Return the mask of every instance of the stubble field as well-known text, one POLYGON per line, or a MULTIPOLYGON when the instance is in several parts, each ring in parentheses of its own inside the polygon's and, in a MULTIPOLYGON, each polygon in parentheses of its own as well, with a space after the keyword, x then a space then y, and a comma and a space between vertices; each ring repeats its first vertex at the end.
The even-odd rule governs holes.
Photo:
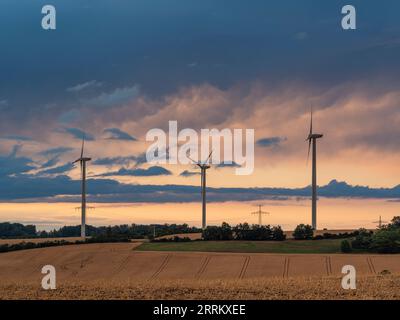
POLYGON ((95 244, 75 245, 18 251, 0 254, 0 299, 400 299, 400 255, 383 256, 379 255, 304 254, 223 253, 209 252, 141 252, 136 250, 140 243, 116 243, 112 244, 95 244), (341 267, 346 264, 354 265, 357 271, 357 290, 349 291, 341 289, 341 267), (46 291, 41 288, 41 268, 48 264, 53 265, 57 272, 57 290, 46 291))
POLYGON ((309 300, 319 299, 328 300, 345 300, 352 299, 363 300, 370 299, 400 300, 400 274, 396 275, 374 276, 360 276, 357 281, 357 290, 343 290, 340 285, 340 277, 293 277, 285 279, 279 278, 246 279, 236 280, 176 280, 121 282, 109 281, 105 282, 97 281, 88 283, 79 281, 63 282, 59 284, 56 290, 45 291, 36 283, 4 283, 0 285, 0 299, 55 299, 59 300, 70 299, 111 299, 124 300, 128 299, 141 300, 151 300, 155 299, 166 300, 185 299, 194 300, 198 299, 209 300, 309 300))

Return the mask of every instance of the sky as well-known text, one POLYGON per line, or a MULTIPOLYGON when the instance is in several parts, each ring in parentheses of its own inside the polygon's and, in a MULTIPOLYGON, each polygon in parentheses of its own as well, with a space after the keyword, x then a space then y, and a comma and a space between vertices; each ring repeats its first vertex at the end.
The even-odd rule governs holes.
POLYGON ((78 201, 80 171, 72 162, 79 157, 82 135, 86 136, 85 153, 93 159, 88 166, 88 198, 100 202, 188 202, 196 200, 200 178, 195 167, 188 165, 153 165, 146 163, 144 153, 150 144, 145 138, 148 131, 154 128, 167 129, 169 120, 177 120, 179 129, 246 128, 255 130, 255 171, 249 176, 237 176, 232 166, 213 166, 208 172, 208 185, 212 188, 210 201, 228 201, 254 199, 270 194, 306 196, 311 179, 311 168, 307 161, 307 141, 310 107, 314 109, 314 129, 325 135, 318 143, 318 184, 326 187, 324 195, 334 197, 346 195, 377 197, 399 197, 400 157, 399 73, 400 69, 400 2, 392 0, 382 2, 350 0, 357 10, 357 29, 344 31, 341 27, 341 8, 350 1, 268 1, 208 0, 200 1, 168 0, 72 1, 0 0, 0 34, 1 42, 0 65, 0 202, 53 202, 78 201), (46 4, 53 4, 57 11, 57 30, 41 29, 41 7, 46 4), (355 186, 371 188, 366 194, 355 186))

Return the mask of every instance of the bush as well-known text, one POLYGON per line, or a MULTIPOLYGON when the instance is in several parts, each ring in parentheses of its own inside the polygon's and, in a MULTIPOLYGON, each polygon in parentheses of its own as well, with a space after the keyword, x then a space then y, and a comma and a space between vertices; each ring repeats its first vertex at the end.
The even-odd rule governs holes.
POLYGON ((352 248, 357 249, 368 250, 370 247, 372 240, 372 236, 373 232, 365 229, 360 229, 356 232, 356 236, 355 238, 351 243, 352 248))
MULTIPOLYGON (((126 224, 122 225, 96 227, 90 225, 86 225, 86 235, 92 237, 98 236, 117 237, 123 237, 131 239, 138 239, 151 238, 155 230, 156 237, 167 235, 189 233, 197 233, 201 232, 201 229, 194 227, 190 227, 186 224, 179 225, 175 224, 147 225, 141 225, 133 224, 131 225, 126 224)), ((0 239, 33 238, 43 238, 74 237, 79 237, 81 232, 81 226, 64 226, 57 230, 48 231, 36 231, 36 227, 33 225, 24 225, 17 223, 0 223, 0 239)))
POLYGON ((224 222, 223 222, 221 226, 220 234, 221 240, 232 240, 233 238, 233 234, 231 226, 228 223, 224 222))
POLYGON ((280 226, 275 226, 277 227, 273 227, 271 231, 272 231, 272 240, 277 241, 282 241, 286 240, 286 236, 280 226))
POLYGON ((231 229, 230 225, 224 222, 225 223, 222 223, 221 227, 213 226, 208 226, 203 232, 203 239, 207 241, 213 241, 228 240, 232 240, 233 238, 232 227, 231 229))
POLYGON ((357 236, 358 234, 358 232, 356 230, 355 232, 347 233, 349 232, 333 234, 331 233, 323 233, 322 237, 321 235, 319 235, 314 237, 315 240, 318 236, 318 239, 345 239, 357 236))
POLYGON ((250 240, 259 241, 272 240, 272 233, 271 229, 269 225, 268 226, 252 225, 251 229, 250 230, 247 234, 248 238, 244 240, 250 240))
POLYGON ((341 243, 341 252, 346 253, 350 253, 352 250, 350 243, 348 240, 342 240, 341 243))
POLYGON ((233 229, 234 235, 235 240, 246 240, 251 237, 250 236, 251 228, 249 224, 247 223, 242 223, 244 224, 240 224, 236 225, 233 229))
POLYGON ((31 238, 36 237, 36 227, 33 225, 27 225, 25 226, 19 223, 15 223, 3 222, 5 223, 0 223, 0 238, 31 238))
POLYGON ((389 225, 385 226, 387 230, 388 229, 400 229, 400 216, 395 216, 391 221, 391 223, 389 225))
POLYGON ((314 235, 313 228, 309 225, 299 224, 295 229, 293 233, 293 236, 295 240, 308 240, 313 238, 313 233, 314 235))
POLYGON ((400 229, 390 229, 386 230, 382 229, 376 232, 371 238, 370 249, 371 251, 375 251, 379 253, 400 253, 400 229))
POLYGON ((207 241, 233 240, 252 241, 281 241, 286 239, 286 236, 282 230, 280 226, 275 227, 254 225, 251 226, 247 223, 239 224, 232 229, 227 223, 223 223, 220 227, 214 226, 210 226, 206 228, 203 232, 203 239, 207 241))

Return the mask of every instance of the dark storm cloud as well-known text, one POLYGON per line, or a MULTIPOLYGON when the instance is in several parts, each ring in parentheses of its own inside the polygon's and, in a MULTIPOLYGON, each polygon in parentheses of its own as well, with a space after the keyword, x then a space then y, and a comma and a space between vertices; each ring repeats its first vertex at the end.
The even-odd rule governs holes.
POLYGON ((271 147, 278 146, 283 142, 287 140, 287 138, 285 137, 266 137, 268 138, 263 138, 256 141, 257 145, 261 147, 271 147))
POLYGON ((130 87, 117 88, 110 92, 104 93, 104 92, 97 96, 90 99, 84 101, 85 105, 93 107, 97 109, 102 108, 109 108, 118 106, 122 106, 131 102, 137 97, 139 96, 139 90, 138 86, 134 86, 130 87))
POLYGON ((15 145, 9 155, 0 155, 0 177, 6 176, 14 174, 18 174, 27 172, 35 168, 33 165, 33 160, 29 158, 17 156, 18 151, 20 150, 21 146, 15 145))
POLYGON ((235 162, 230 163, 226 162, 223 162, 216 165, 217 168, 240 168, 241 166, 235 162))
POLYGON ((95 140, 94 136, 80 129, 76 128, 64 128, 65 132, 69 134, 73 137, 81 140, 82 140, 84 137, 86 141, 91 141, 95 140))
POLYGON ((200 175, 200 172, 196 171, 190 171, 186 170, 182 172, 181 171, 180 176, 185 177, 191 177, 196 175, 200 175))
POLYGON ((93 164, 96 165, 102 165, 106 166, 117 165, 129 165, 133 162, 137 163, 137 157, 135 156, 120 157, 122 156, 118 157, 111 157, 99 158, 93 161, 93 164))
POLYGON ((32 141, 34 140, 30 137, 18 135, 6 135, 2 137, 0 137, 0 139, 8 140, 23 141, 32 141))
POLYGON ((138 168, 134 169, 130 169, 122 168, 117 171, 113 172, 110 172, 99 175, 104 177, 111 176, 136 176, 138 177, 153 176, 172 175, 172 172, 162 167, 158 166, 153 166, 146 169, 138 168))
POLYGON ((75 149, 68 147, 54 147, 56 148, 52 148, 39 152, 39 155, 46 156, 58 156, 60 155, 71 151, 75 149))
POLYGON ((59 158, 57 157, 53 157, 55 158, 52 158, 42 164, 41 167, 42 169, 54 166, 55 165, 59 162, 59 158))
MULTIPOLYGON (((136 185, 125 184, 109 179, 89 179, 87 182, 88 200, 94 202, 146 202, 150 203, 175 202, 191 202, 200 201, 200 187, 196 186, 170 185, 136 185)), ((55 202, 78 201, 80 193, 80 181, 71 179, 63 175, 52 177, 41 177, 25 175, 18 178, 0 176, 0 201, 44 201, 55 202)), ((310 187, 293 189, 285 188, 207 188, 208 193, 207 201, 212 202, 235 201, 244 201, 274 199, 284 200, 290 197, 309 197, 311 193, 310 187)), ((372 188, 365 186, 352 186, 346 183, 333 180, 328 185, 319 187, 319 196, 332 197, 385 198, 391 199, 400 198, 400 186, 389 188, 372 188)))
POLYGON ((52 168, 45 170, 41 171, 38 173, 39 175, 48 174, 65 174, 72 170, 74 167, 75 166, 71 163, 68 163, 66 164, 52 168))
POLYGON ((108 134, 108 138, 107 136, 106 139, 117 140, 138 141, 137 140, 137 139, 129 134, 117 128, 108 128, 104 130, 105 131, 103 132, 108 134))
MULTIPOLYGON (((213 0, 194 1, 176 0, 121 0, 116 3, 108 0, 80 1, 52 0, 58 12, 57 31, 45 31, 40 28, 42 0, 2 0, 0 4, 0 36, 2 40, 0 66, 0 137, 21 138, 12 140, 22 141, 28 131, 34 139, 46 139, 60 126, 69 128, 62 131, 80 140, 84 133, 80 128, 99 134, 106 128, 117 126, 125 120, 141 122, 156 114, 180 93, 182 87, 192 89, 206 84, 222 93, 204 104, 213 106, 209 109, 194 109, 203 95, 212 98, 209 91, 197 93, 193 90, 193 99, 177 101, 176 106, 158 116, 164 122, 167 116, 187 116, 192 126, 218 124, 233 117, 233 110, 241 119, 254 115, 261 105, 253 103, 258 98, 278 103, 282 113, 276 120, 276 113, 264 113, 280 125, 291 118, 300 117, 303 111, 293 105, 302 87, 310 88, 304 101, 322 92, 325 98, 319 106, 321 110, 346 101, 358 88, 347 87, 343 90, 331 90, 338 86, 363 82, 359 89, 369 95, 379 96, 399 87, 400 56, 399 21, 400 4, 399 0, 386 0, 384 5, 378 5, 376 1, 352 0, 357 9, 358 30, 344 32, 340 27, 342 1, 288 0, 275 1, 255 0, 250 2, 213 0), (265 96, 242 94, 255 82, 263 83, 265 96), (283 93, 278 88, 287 88, 295 96, 287 101, 291 108, 284 106, 285 100, 275 99, 283 93), (227 98, 222 94, 231 91, 235 93, 227 98), (191 107, 181 112, 182 107, 191 103, 191 107), (243 107, 237 108, 238 100, 243 107), (137 104, 129 105, 134 100, 137 104)), ((393 110, 371 114, 363 119, 364 110, 355 114, 350 106, 349 114, 356 118, 363 118, 361 122, 349 121, 344 113, 337 117, 334 127, 342 127, 336 132, 347 132, 349 127, 356 131, 339 140, 350 144, 389 148, 397 151, 399 136, 393 110), (357 129, 368 122, 369 132, 357 129)), ((63 177, 47 179, 20 177, 20 181, 9 178, 1 182, 5 199, 27 195, 79 194, 79 182, 63 177)), ((35 167, 29 157, 18 156, 16 147, 10 156, 0 156, 0 176, 24 173, 35 167)), ((93 181, 94 190, 128 190, 133 193, 139 190, 110 180, 93 181)), ((50 158, 44 165, 52 168, 61 152, 41 154, 50 158)), ((122 159, 103 158, 103 165, 127 165, 122 159)), ((259 140, 258 146, 271 146, 281 142, 268 138, 259 140)), ((154 188, 150 191, 167 190, 166 199, 184 189, 154 188)), ((241 192, 241 199, 259 197, 257 191, 241 192)), ((126 168, 123 174, 139 173, 144 176, 150 172, 126 168)), ((142 154, 134 159, 136 165, 146 163, 146 156, 142 154)), ((381 194, 376 190, 361 189, 357 193, 381 194)), ((94 136, 87 133, 86 140, 94 140, 94 136)), ((230 198, 223 191, 220 199, 230 198)), ((48 170, 63 171, 62 166, 48 170)), ((141 193, 145 199, 154 195, 141 193)), ((332 194, 340 194, 343 186, 332 194)), ((333 185, 323 192, 332 191, 333 185)))
POLYGON ((78 84, 74 86, 67 88, 67 91, 76 93, 86 89, 95 88, 101 87, 103 84, 102 82, 99 82, 95 80, 92 80, 90 81, 78 84))
POLYGON ((377 10, 375 1, 352 1, 358 10, 358 28, 356 32, 345 32, 340 27, 342 1, 285 0, 279 1, 254 0, 250 3, 234 0, 227 3, 221 0, 188 1, 180 0, 140 0, 136 1, 122 0, 116 4, 108 0, 88 1, 75 1, 55 0, 51 3, 56 7, 58 14, 57 30, 48 33, 40 28, 42 0, 22 1, 3 0, 0 5, 0 36, 3 40, 0 79, 2 86, 0 93, 1 101, 13 101, 13 107, 10 113, 28 119, 30 113, 24 112, 28 109, 44 113, 48 103, 57 103, 57 111, 66 111, 76 105, 75 97, 71 97, 71 92, 78 93, 94 87, 102 89, 103 93, 88 99, 93 105, 106 106, 125 103, 137 95, 136 82, 146 95, 160 96, 173 92, 182 85, 189 86, 207 82, 220 88, 226 88, 238 82, 244 83, 256 79, 272 82, 299 79, 327 86, 349 79, 364 78, 367 68, 369 73, 397 75, 399 69, 400 47, 396 41, 400 25, 398 17, 400 6, 398 1, 388 0, 377 10), (21 87, 25 92, 21 96, 21 87))

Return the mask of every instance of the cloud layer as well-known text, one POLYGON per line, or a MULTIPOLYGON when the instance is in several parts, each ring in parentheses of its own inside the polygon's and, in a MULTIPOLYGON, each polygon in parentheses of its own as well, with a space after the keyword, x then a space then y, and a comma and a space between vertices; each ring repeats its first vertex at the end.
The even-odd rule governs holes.
MULTIPOLYGON (((167 130, 169 120, 177 120, 179 129, 255 129, 255 173, 248 177, 235 177, 230 164, 210 169, 209 187, 242 188, 277 187, 300 189, 310 182, 310 168, 306 164, 310 106, 314 108, 314 129, 325 136, 318 143, 318 182, 325 185, 335 178, 356 185, 390 188, 398 184, 400 175, 400 117, 399 113, 400 79, 399 2, 391 1, 379 9, 379 16, 385 17, 384 21, 377 17, 375 2, 357 2, 360 14, 358 32, 345 32, 340 29, 340 9, 334 1, 323 2, 286 0, 273 2, 254 0, 251 4, 235 1, 226 10, 226 3, 212 0, 171 2, 160 1, 123 1, 117 6, 106 0, 98 0, 94 6, 72 1, 63 4, 63 14, 56 37, 37 31, 37 3, 25 3, 25 15, 4 15, 0 21, 3 49, 0 64, 0 111, 0 178, 14 186, 5 192, 5 198, 13 199, 29 195, 29 190, 38 187, 37 196, 52 196, 78 192, 79 169, 69 164, 80 155, 81 138, 86 137, 85 151, 93 160, 89 165, 90 177, 113 177, 113 179, 96 179, 108 186, 151 184, 184 186, 198 184, 198 172, 186 166, 148 166, 145 153, 150 144, 144 140, 148 130, 156 128, 167 130), (42 48, 47 48, 44 64, 42 48), (53 189, 47 189, 42 183, 49 183, 53 189), (23 28, 8 28, 20 24, 23 28)), ((20 4, 15 1, 5 0, 0 5, 1 12, 18 12, 20 4)))

